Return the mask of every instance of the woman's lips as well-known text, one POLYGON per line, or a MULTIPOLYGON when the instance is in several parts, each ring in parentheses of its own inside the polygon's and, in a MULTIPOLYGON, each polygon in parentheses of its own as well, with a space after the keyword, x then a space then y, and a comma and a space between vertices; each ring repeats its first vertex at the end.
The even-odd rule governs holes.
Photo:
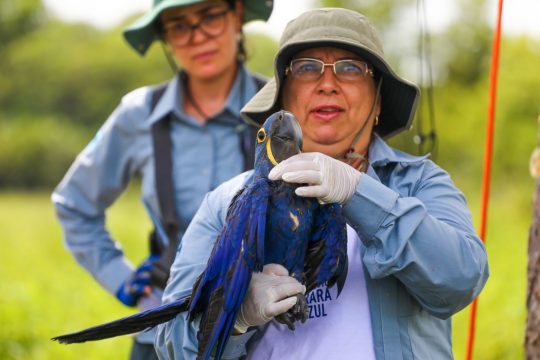
POLYGON ((327 121, 331 120, 335 118, 341 114, 344 110, 344 109, 339 106, 335 105, 322 105, 314 108, 309 112, 314 115, 316 118, 327 121))
POLYGON ((212 51, 207 51, 199 53, 193 56, 193 60, 200 61, 204 61, 209 59, 213 57, 217 52, 217 50, 210 50, 212 51))

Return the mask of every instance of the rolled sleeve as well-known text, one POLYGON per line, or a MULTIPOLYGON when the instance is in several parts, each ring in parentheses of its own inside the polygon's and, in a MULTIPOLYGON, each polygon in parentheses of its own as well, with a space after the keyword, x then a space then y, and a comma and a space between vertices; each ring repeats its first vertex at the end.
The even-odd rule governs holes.
POLYGON ((362 233, 362 237, 367 240, 372 238, 379 228, 394 206, 399 196, 399 194, 367 175, 363 174, 354 195, 343 208, 345 214, 353 214, 348 217, 354 221, 351 224, 358 233, 362 233), (354 214, 363 214, 363 218, 358 221, 353 220, 357 218, 354 214))
MULTIPOLYGON (((93 139, 78 156, 61 182, 54 190, 51 199, 55 207, 57 217, 62 227, 65 245, 81 265, 110 293, 114 294, 120 285, 133 271, 133 267, 125 257, 119 243, 113 240, 106 228, 105 211, 123 192, 129 181, 141 166, 143 154, 147 151, 148 144, 141 142, 145 137, 141 136, 140 119, 144 111, 139 107, 130 106, 124 98, 123 103, 115 110, 93 139)), ((130 95, 127 99, 144 97, 142 93, 130 95)))
POLYGON ((440 318, 447 318, 467 305, 480 292, 488 277, 487 257, 484 246, 476 234, 462 193, 455 187, 447 173, 427 160, 413 164, 395 166, 392 176, 387 177, 388 185, 383 183, 375 176, 363 175, 352 198, 343 208, 347 221, 358 233, 365 247, 363 260, 370 276, 375 279, 391 276, 398 278, 408 291, 427 311, 440 318))

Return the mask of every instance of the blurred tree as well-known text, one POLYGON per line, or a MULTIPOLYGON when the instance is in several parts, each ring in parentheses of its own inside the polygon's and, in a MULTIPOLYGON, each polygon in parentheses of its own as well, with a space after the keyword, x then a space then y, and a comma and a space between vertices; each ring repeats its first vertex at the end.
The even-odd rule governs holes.
POLYGON ((31 32, 43 24, 46 18, 46 13, 40 0, 19 0, 15 1, 9 0, 0 0, 0 53, 5 49, 8 44, 25 35, 31 32))
MULTIPOLYGON (((136 88, 165 81, 173 75, 159 44, 154 44, 145 56, 141 57, 124 42, 122 35, 123 25, 111 31, 100 31, 90 26, 79 24, 66 24, 52 20, 41 25, 39 32, 30 32, 13 40, 9 50, 4 53, 0 65, 0 72, 8 75, 0 77, 0 133, 0 187, 23 187, 52 186, 57 183, 75 157, 119 103, 123 95, 136 88)), ((274 40, 264 35, 247 33, 248 68, 268 76, 272 74, 272 60, 277 46, 274 40)))
POLYGON ((340 7, 354 10, 367 15, 376 25, 379 31, 383 32, 386 27, 394 24, 398 19, 399 15, 403 13, 404 9, 409 8, 414 2, 414 0, 388 0, 384 1, 370 0, 318 0, 317 2, 319 6, 326 7, 340 7))
POLYGON ((273 60, 274 56, 277 51, 277 42, 266 35, 259 33, 246 33, 246 48, 248 55, 246 63, 247 67, 252 71, 266 76, 268 77, 273 76, 273 60))
POLYGON ((457 0, 457 21, 450 24, 436 41, 438 45, 435 52, 436 56, 436 63, 441 64, 438 68, 442 72, 437 75, 439 80, 449 81, 467 86, 471 85, 479 81, 489 71, 492 33, 487 17, 489 13, 486 9, 487 5, 487 0, 457 0))

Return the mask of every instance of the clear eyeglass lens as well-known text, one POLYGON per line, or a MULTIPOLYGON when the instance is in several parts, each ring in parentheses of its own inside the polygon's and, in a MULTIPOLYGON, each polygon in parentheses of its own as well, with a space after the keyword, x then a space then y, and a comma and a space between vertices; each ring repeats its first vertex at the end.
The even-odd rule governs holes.
POLYGON ((320 60, 316 59, 296 59, 291 62, 290 71, 295 78, 308 81, 319 79, 322 75, 326 66, 332 67, 334 73, 338 79, 348 81, 357 81, 367 76, 369 72, 368 66, 365 62, 357 60, 339 60, 330 64, 326 64, 320 60))
POLYGON ((192 34, 196 29, 200 29, 205 35, 212 37, 220 35, 225 30, 225 16, 228 10, 222 10, 220 11, 213 11, 202 16, 199 22, 193 25, 186 21, 172 21, 164 26, 165 35, 172 44, 176 46, 184 46, 188 44, 191 38, 192 34))

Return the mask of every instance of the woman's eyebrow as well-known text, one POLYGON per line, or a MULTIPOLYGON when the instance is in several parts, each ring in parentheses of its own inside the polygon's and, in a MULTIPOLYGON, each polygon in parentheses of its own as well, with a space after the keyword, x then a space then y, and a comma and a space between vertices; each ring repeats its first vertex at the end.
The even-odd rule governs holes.
MULTIPOLYGON (((215 4, 211 4, 213 5, 208 5, 200 9, 192 14, 203 15, 207 13, 214 8, 218 9, 222 6, 215 4)), ((184 14, 182 14, 176 15, 176 14, 165 20, 163 20, 167 22, 172 21, 183 21, 188 17, 184 14)))

